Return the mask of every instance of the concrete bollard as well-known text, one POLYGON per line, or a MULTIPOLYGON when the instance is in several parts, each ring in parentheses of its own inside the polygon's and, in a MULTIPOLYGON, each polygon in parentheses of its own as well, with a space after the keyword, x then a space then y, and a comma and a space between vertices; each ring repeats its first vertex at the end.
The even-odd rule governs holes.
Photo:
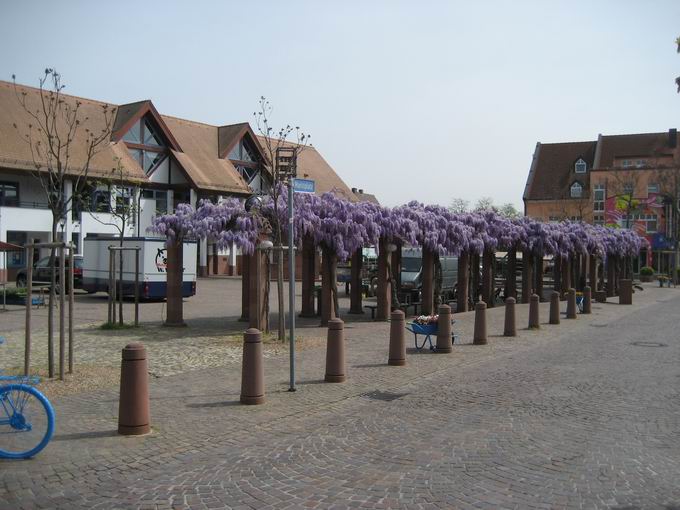
POLYGON ((138 435, 150 433, 150 415, 148 381, 148 369, 146 348, 140 343, 132 343, 125 346, 122 353, 119 408, 118 433, 124 435, 138 435))
POLYGON ((555 325, 560 324, 560 297, 559 292, 553 291, 550 296, 549 324, 555 325))
POLYGON ((516 317, 515 308, 516 300, 512 297, 508 297, 505 301, 505 311, 504 336, 509 337, 515 337, 517 333, 516 332, 516 317))
POLYGON ((485 302, 481 301, 476 303, 475 308, 475 319, 474 326, 473 343, 476 345, 483 345, 487 344, 487 336, 486 313, 487 306, 485 302))
POLYGON ((405 332, 405 316, 403 311, 399 310, 395 310, 391 314, 389 352, 388 365, 397 366, 402 366, 406 364, 405 332))
POLYGON ((325 382, 342 383, 346 380, 346 375, 344 333, 344 323, 340 318, 335 318, 328 321, 325 382))
POLYGON ((445 304, 438 307, 438 312, 439 316, 438 323, 438 328, 436 344, 436 353, 448 353, 452 352, 451 312, 451 307, 445 304))
POLYGON ((592 314, 592 294, 590 286, 585 286, 583 292, 583 314, 592 314))
POLYGON ((530 296, 529 318, 528 329, 540 329, 539 306, 539 297, 536 293, 530 296))
POLYGON ((619 304, 630 305, 632 304, 632 294, 633 290, 632 285, 632 280, 628 279, 620 279, 619 282, 619 304))
POLYGON ((566 319, 577 319, 576 306, 576 298, 575 289, 571 288, 568 291, 567 304, 567 308, 566 319))
POLYGON ((242 361, 242 380, 240 402, 247 405, 259 405, 265 402, 264 374, 263 361, 262 336, 261 332, 255 328, 249 328, 244 334, 244 339, 242 361))
POLYGON ((599 290, 594 292, 595 301, 599 303, 606 303, 607 298, 606 291, 602 290, 599 290))

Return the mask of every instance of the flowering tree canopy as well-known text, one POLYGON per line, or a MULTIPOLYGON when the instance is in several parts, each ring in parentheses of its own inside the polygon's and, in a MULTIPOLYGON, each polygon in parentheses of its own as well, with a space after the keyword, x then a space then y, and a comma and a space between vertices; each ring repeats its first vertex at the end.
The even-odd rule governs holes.
MULTIPOLYGON (((320 195, 295 193, 294 242, 299 247, 305 237, 312 240, 313 244, 328 250, 342 260, 348 259, 353 252, 365 246, 376 246, 380 240, 426 248, 436 253, 457 255, 464 251, 479 255, 485 251, 518 250, 564 258, 574 255, 595 255, 602 258, 636 255, 647 242, 632 230, 589 225, 581 222, 544 223, 527 217, 509 219, 493 211, 455 213, 438 205, 426 205, 415 201, 398 207, 389 208, 366 202, 353 203, 331 192, 320 195)), ((216 204, 203 199, 195 211, 189 204, 178 204, 174 213, 156 217, 149 230, 170 239, 205 238, 212 240, 220 248, 235 244, 246 253, 252 253, 267 220, 271 221, 276 213, 284 235, 288 235, 288 206, 286 193, 279 193, 277 208, 268 197, 258 211, 246 212, 243 200, 229 198, 216 204)))

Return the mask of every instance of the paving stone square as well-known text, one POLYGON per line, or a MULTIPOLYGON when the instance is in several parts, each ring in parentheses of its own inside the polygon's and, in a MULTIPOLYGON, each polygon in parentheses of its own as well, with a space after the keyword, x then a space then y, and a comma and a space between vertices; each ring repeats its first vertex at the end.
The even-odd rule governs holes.
POLYGON ((223 508, 255 509, 310 508, 565 508, 680 508, 680 343, 677 324, 680 291, 647 285, 635 294, 633 306, 618 305, 616 299, 593 305, 593 314, 550 326, 547 303, 540 305, 540 330, 527 330, 528 305, 517 305, 518 337, 502 338, 503 307, 488 309, 489 345, 472 345, 473 313, 455 314, 454 330, 461 338, 449 355, 414 350, 409 336, 406 367, 387 366, 389 323, 354 321, 346 322, 347 383, 323 383, 325 352, 323 343, 298 352, 298 392, 288 392, 288 353, 283 349, 265 357, 266 403, 260 406, 239 405, 241 366, 239 357, 229 355, 218 365, 150 378, 152 433, 139 438, 116 435, 118 392, 114 386, 53 398, 58 426, 51 444, 35 459, 18 462, 0 461, 0 508, 128 509, 223 508))

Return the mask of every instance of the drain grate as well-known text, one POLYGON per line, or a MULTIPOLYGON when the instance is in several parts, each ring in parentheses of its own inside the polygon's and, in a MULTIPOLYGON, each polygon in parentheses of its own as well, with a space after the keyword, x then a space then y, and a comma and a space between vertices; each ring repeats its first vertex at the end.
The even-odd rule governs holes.
POLYGON ((634 346, 649 347, 667 347, 667 344, 662 343, 658 342, 642 341, 636 341, 638 342, 633 342, 630 344, 634 346))
POLYGON ((370 399, 375 400, 388 402, 393 401, 408 395, 408 393, 402 393, 384 392, 376 390, 376 391, 369 392, 362 395, 363 396, 370 399))

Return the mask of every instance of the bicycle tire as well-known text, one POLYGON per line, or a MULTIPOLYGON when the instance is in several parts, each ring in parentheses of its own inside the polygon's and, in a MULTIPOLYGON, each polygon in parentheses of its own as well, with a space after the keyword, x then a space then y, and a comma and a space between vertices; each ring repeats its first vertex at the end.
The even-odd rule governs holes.
POLYGON ((28 447, 16 451, 4 449, 10 436, 4 434, 27 432, 19 430, 10 424, 0 425, 0 458, 13 459, 25 459, 33 457, 45 448, 49 442, 54 432, 54 411, 48 399, 38 390, 30 385, 22 384, 11 384, 0 387, 0 420, 11 418, 7 409, 15 409, 18 403, 21 411, 12 415, 15 417, 20 416, 20 421, 27 419, 23 413, 32 395, 39 405, 32 409, 31 414, 33 423, 41 420, 45 420, 45 431, 35 445, 30 443, 28 447))

